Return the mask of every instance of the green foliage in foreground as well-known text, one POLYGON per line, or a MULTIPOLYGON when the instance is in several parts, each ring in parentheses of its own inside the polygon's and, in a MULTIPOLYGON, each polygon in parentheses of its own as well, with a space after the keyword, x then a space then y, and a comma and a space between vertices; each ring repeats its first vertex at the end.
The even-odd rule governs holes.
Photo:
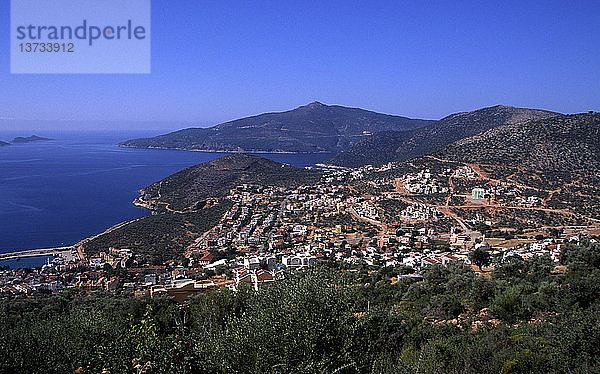
POLYGON ((401 281, 393 286, 386 277, 391 271, 344 273, 323 269, 314 270, 255 292, 247 289, 236 292, 221 290, 194 298, 179 306, 168 299, 118 298, 107 295, 84 296, 69 292, 53 296, 1 300, 0 306, 0 373, 71 373, 81 367, 86 373, 100 373, 104 368, 113 373, 413 373, 526 373, 598 372, 600 368, 600 263, 599 246, 587 244, 581 247, 570 246, 561 258, 570 268, 565 274, 552 273, 554 267, 548 258, 536 258, 529 262, 512 259, 499 266, 491 278, 477 276, 467 267, 457 264, 447 267, 431 267, 425 272, 423 282, 401 281), (489 313, 500 323, 474 326, 472 322, 479 320, 482 308, 489 308, 489 313))

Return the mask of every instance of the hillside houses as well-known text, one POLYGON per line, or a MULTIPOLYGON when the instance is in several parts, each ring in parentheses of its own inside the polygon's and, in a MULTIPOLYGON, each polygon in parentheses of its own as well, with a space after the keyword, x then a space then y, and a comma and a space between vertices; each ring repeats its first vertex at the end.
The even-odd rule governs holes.
POLYGON ((423 204, 418 203, 414 203, 403 209, 401 213, 401 217, 412 220, 419 220, 424 221, 435 220, 443 216, 435 207, 434 207, 423 204))

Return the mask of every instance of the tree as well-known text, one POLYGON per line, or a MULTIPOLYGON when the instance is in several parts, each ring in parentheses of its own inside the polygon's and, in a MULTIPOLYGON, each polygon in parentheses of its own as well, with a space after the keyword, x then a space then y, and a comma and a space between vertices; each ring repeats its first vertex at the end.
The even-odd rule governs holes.
POLYGON ((519 286, 510 286, 498 293, 489 307, 491 314, 507 322, 514 322, 520 319, 524 319, 529 317, 529 312, 523 304, 522 297, 523 289, 519 286))
POLYGON ((481 269, 484 266, 488 266, 491 262, 491 258, 489 253, 485 250, 481 248, 475 248, 469 255, 469 259, 476 265, 481 269))

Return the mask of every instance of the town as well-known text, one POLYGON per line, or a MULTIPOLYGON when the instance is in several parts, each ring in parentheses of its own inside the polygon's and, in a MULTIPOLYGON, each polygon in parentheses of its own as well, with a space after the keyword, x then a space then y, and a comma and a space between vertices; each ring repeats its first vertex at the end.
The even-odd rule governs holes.
POLYGON ((559 272, 561 247, 568 243, 578 243, 583 237, 596 241, 600 232, 598 222, 572 211, 549 206, 551 192, 507 180, 494 180, 475 165, 458 165, 437 160, 427 160, 407 171, 397 170, 398 165, 391 163, 378 168, 370 166, 354 169, 327 169, 321 183, 293 188, 243 184, 231 189, 225 197, 232 205, 216 225, 198 237, 184 250, 181 257, 162 264, 141 263, 132 249, 109 247, 91 257, 74 250, 70 256, 56 256, 41 267, 0 270, 0 294, 32 294, 36 292, 59 292, 73 288, 91 292, 106 292, 138 296, 170 295, 180 302, 192 295, 223 287, 235 290, 241 287, 261 288, 286 277, 291 273, 319 266, 334 267, 343 271, 394 269, 393 281, 406 277, 418 280, 423 269, 434 264, 445 266, 451 262, 463 262, 479 273, 493 272, 494 265, 516 255, 525 260, 535 256, 550 256, 559 272))

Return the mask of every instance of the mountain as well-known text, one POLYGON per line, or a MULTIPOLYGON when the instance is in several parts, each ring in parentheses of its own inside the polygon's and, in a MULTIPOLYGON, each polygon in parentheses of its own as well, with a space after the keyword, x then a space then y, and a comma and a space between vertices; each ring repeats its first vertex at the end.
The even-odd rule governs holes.
POLYGON ((270 113, 239 119, 209 128, 190 128, 151 138, 129 140, 118 144, 123 147, 144 148, 155 148, 235 152, 338 152, 347 148, 369 134, 388 130, 403 131, 426 126, 434 121, 430 121, 382 114, 360 109, 326 105, 316 102, 289 111, 276 113, 270 113))
POLYGON ((441 158, 464 162, 489 164, 516 167, 531 171, 544 171, 597 173, 600 168, 600 113, 587 113, 586 114, 560 115, 548 118, 501 126, 487 131, 481 134, 458 141, 441 149, 436 155, 441 158))
POLYGON ((0 146, 7 146, 11 144, 6 142, 0 141, 0 146))
POLYGON ((256 156, 245 154, 234 154, 188 168, 170 176, 145 188, 140 191, 142 196, 137 203, 152 201, 167 204, 171 210, 181 210, 194 209, 203 203, 209 198, 221 197, 232 188, 241 184, 255 184, 291 187, 306 183, 312 183, 319 180, 322 173, 316 170, 310 170, 280 163, 256 156))
POLYGON ((453 114, 427 126, 409 131, 387 131, 374 134, 362 140, 347 150, 342 152, 326 162, 332 165, 351 167, 356 167, 369 164, 377 165, 392 161, 406 159, 431 153, 442 147, 458 140, 463 139, 502 125, 518 123, 529 120, 549 117, 559 115, 557 113, 541 110, 511 107, 498 105, 473 111, 453 114))
POLYGON ((11 143, 16 144, 26 143, 44 141, 49 141, 53 140, 53 139, 41 137, 34 135, 27 137, 17 137, 12 140, 11 143))

